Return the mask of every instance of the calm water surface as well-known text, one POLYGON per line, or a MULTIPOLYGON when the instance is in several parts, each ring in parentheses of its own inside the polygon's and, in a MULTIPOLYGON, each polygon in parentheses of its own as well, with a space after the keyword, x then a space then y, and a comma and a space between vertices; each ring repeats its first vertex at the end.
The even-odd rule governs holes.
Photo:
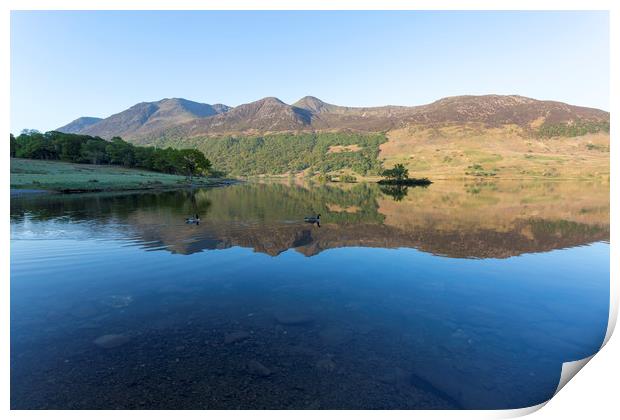
POLYGON ((477 409, 526 407, 549 399, 558 385, 562 363, 589 356, 599 349, 606 331, 609 301, 609 185, 575 183, 497 184, 436 183, 426 189, 390 191, 363 184, 344 187, 250 184, 208 190, 126 194, 25 197, 11 200, 11 404, 13 409, 181 408, 244 408, 477 409), (321 227, 303 222, 303 216, 321 212, 321 227), (195 213, 201 214, 201 225, 185 225, 184 218, 195 213))

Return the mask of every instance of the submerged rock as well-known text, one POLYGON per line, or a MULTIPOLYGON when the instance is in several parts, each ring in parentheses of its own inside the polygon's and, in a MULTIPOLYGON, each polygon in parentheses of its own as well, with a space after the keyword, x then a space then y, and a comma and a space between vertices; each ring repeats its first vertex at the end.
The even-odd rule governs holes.
POLYGON ((102 348, 107 349, 118 347, 125 344, 130 341, 130 337, 126 335, 122 334, 107 334, 99 337, 93 341, 94 344, 102 348))
POLYGON ((265 366, 263 364, 256 360, 251 360, 247 363, 246 367, 249 373, 257 376, 264 377, 270 376, 272 371, 265 366))
POLYGON ((226 334, 224 338, 224 343, 227 344, 231 344, 233 343, 242 341, 250 337, 249 333, 245 331, 237 331, 239 332, 234 332, 226 334))

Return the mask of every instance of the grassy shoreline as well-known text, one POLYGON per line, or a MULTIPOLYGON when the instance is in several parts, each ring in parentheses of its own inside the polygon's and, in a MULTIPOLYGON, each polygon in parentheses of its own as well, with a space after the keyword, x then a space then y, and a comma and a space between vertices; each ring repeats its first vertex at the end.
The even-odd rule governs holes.
MULTIPOLYGON (((202 177, 195 178, 191 184, 184 176, 174 175, 110 165, 100 165, 78 164, 57 161, 35 160, 11 158, 11 190, 21 190, 28 195, 45 191, 61 193, 74 193, 120 191, 175 189, 193 187, 212 187, 232 184, 237 181, 229 179, 202 177)), ((12 192, 12 196, 24 194, 12 192)))

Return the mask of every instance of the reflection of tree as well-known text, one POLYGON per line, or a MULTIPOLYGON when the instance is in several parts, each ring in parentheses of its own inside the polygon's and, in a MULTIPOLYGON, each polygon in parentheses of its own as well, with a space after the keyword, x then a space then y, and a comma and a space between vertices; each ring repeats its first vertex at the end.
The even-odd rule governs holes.
POLYGON ((124 220, 137 212, 166 213, 183 218, 195 214, 203 216, 208 212, 210 219, 224 222, 232 220, 264 220, 299 220, 310 213, 320 213, 327 223, 383 222, 383 216, 378 211, 377 196, 379 192, 375 185, 367 184, 359 184, 347 189, 330 186, 317 186, 310 188, 277 184, 261 184, 245 183, 230 187, 222 188, 134 193, 105 193, 78 195, 49 195, 11 201, 11 220, 20 220, 26 213, 31 220, 46 220, 55 219, 61 222, 67 222, 81 220, 124 220), (339 208, 355 208, 360 209, 353 213, 329 210, 335 205, 339 208))
POLYGON ((392 197, 394 201, 400 201, 407 196, 408 192, 408 187, 401 185, 381 185, 380 188, 383 193, 392 197))
POLYGON ((211 200, 204 194, 201 194, 201 191, 196 192, 192 189, 191 191, 184 192, 185 197, 183 201, 183 206, 184 210, 187 209, 186 213, 193 216, 194 215, 205 216, 212 204, 211 200))

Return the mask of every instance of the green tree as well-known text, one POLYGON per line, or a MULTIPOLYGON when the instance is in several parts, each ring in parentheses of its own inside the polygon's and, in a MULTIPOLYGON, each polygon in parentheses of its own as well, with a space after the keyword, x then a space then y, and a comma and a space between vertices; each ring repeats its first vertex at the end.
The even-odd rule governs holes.
POLYGON ((62 135, 57 141, 60 146, 60 159, 64 161, 75 162, 80 162, 82 155, 82 144, 84 143, 84 139, 77 136, 70 136, 62 135))
POLYGON ((134 146, 124 141, 119 137, 115 137, 111 139, 110 143, 106 145, 106 151, 110 163, 122 165, 126 167, 133 167, 136 161, 134 149, 134 146))
POLYGON ((16 140, 12 133, 10 135, 10 156, 12 157, 16 157, 17 145, 16 140))
POLYGON ((399 182, 401 182, 408 179, 408 171, 403 164, 397 164, 391 169, 387 169, 383 171, 382 175, 389 180, 399 182))
POLYGON ((107 159, 106 150, 106 141, 94 138, 85 142, 81 147, 81 156, 83 160, 89 162, 93 164, 98 164, 105 163, 107 159))
POLYGON ((178 160, 184 174, 188 176, 191 183, 193 176, 208 173, 211 168, 211 162, 205 157, 203 153, 194 149, 183 149, 178 152, 178 160))
POLYGON ((58 154, 52 142, 45 138, 45 136, 36 130, 24 130, 20 136, 16 140, 17 144, 16 151, 16 157, 31 159, 58 159, 58 154))

